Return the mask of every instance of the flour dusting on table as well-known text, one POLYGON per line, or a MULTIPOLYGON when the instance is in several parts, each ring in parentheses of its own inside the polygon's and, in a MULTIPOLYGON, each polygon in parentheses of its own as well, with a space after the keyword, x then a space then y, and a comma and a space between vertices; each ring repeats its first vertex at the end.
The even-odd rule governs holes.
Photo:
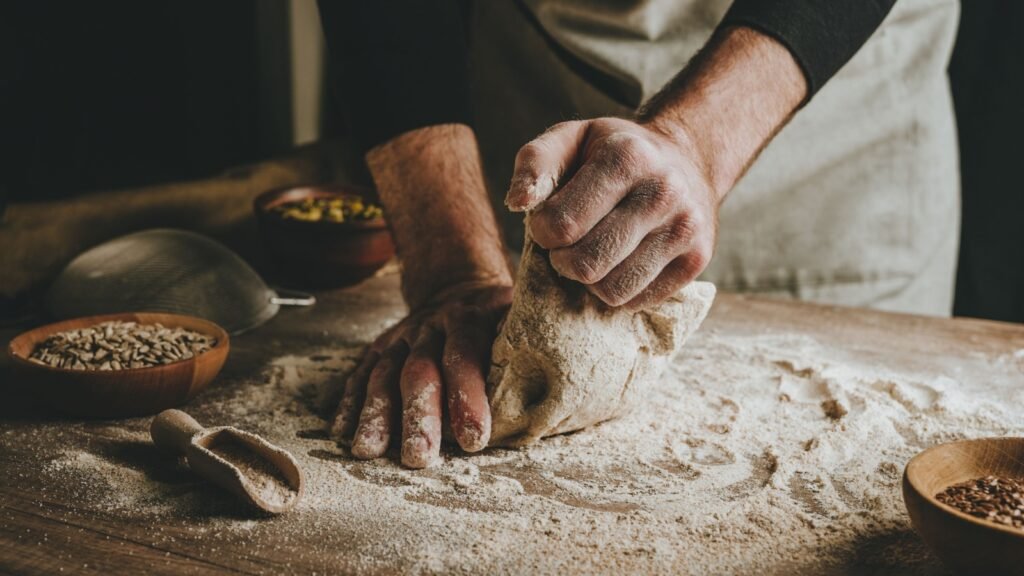
MULTIPOLYGON (((224 389, 191 411, 205 425, 231 424, 254 432, 292 452, 305 470, 309 492, 293 512, 277 518, 248 518, 231 508, 228 496, 173 466, 143 471, 110 446, 133 445, 144 450, 146 418, 103 425, 91 450, 55 454, 46 469, 56 483, 77 491, 82 504, 112 517, 178 516, 200 550, 216 549, 219 540, 247 533, 255 544, 263 534, 300 556, 309 545, 337 553, 324 572, 487 573, 641 572, 646 573, 832 573, 841 565, 856 564, 875 573, 938 574, 943 570, 911 531, 900 496, 900 476, 907 459, 926 446, 955 438, 1024 433, 1024 415, 1001 404, 1008 396, 1022 400, 1021 378, 997 380, 939 365, 929 373, 894 373, 804 337, 767 334, 738 337, 700 331, 649 392, 641 408, 626 417, 574 434, 550 438, 522 451, 494 449, 470 457, 448 451, 442 464, 420 472, 400 468, 395 458, 358 462, 325 436, 314 406, 354 365, 359 348, 337 348, 270 359, 262 382, 224 389)), ((252 572, 285 573, 288 567, 252 565, 252 572)))

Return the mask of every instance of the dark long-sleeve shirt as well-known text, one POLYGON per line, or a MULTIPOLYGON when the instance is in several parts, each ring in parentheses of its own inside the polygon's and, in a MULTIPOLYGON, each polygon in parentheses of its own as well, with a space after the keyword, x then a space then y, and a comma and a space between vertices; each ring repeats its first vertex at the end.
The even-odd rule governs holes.
MULTIPOLYGON (((443 123, 471 123, 467 47, 464 15, 465 5, 455 0, 412 1, 404 0, 343 1, 321 0, 320 9, 335 79, 341 82, 349 122, 358 143, 367 149, 413 129, 443 123)), ((736 0, 719 26, 748 26, 773 37, 790 50, 807 79, 808 95, 812 96, 858 51, 886 16, 896 0, 736 0)))

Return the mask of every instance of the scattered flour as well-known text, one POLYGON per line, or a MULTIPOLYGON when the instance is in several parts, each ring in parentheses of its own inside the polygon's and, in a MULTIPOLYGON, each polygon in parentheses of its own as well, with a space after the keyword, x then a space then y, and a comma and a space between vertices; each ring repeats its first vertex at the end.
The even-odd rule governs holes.
MULTIPOLYGON (((1005 370, 986 372, 982 359, 955 375, 938 361, 933 372, 898 373, 808 338, 785 335, 723 336, 712 330, 697 333, 647 394, 639 409, 618 420, 516 450, 490 449, 470 457, 444 450, 442 464, 418 472, 399 467, 396 456, 369 462, 353 460, 325 435, 316 407, 354 366, 358 348, 339 348, 271 359, 261 381, 229 382, 190 410, 203 424, 231 424, 258 433, 293 453, 305 470, 308 492, 292 513, 259 521, 239 515, 215 489, 144 450, 146 419, 107 425, 98 431, 80 423, 97 441, 55 454, 44 469, 55 485, 73 490, 83 506, 116 518, 154 517, 154 524, 179 522, 195 540, 190 545, 202 555, 241 539, 256 552, 262 546, 288 551, 297 572, 510 573, 612 572, 617 573, 829 573, 940 574, 944 571, 911 531, 900 497, 900 476, 907 459, 927 445, 964 437, 1024 434, 1024 414, 1004 404, 1022 389, 1024 376, 1008 377, 1005 370)), ((4 435, 3 443, 35 441, 58 446, 59 427, 41 425, 25 439, 4 435)), ((252 564, 251 572, 280 573, 288 569, 252 564)))

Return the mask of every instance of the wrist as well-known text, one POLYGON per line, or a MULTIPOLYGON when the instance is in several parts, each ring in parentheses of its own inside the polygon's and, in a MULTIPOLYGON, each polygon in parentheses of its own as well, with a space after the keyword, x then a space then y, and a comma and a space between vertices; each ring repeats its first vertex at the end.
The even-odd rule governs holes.
POLYGON ((689 66, 674 79, 639 112, 637 121, 669 138, 688 154, 692 155, 721 201, 769 141, 786 123, 806 97, 806 81, 802 71, 787 48, 772 38, 750 28, 728 28, 719 31, 689 66))
POLYGON ((423 243, 424 249, 407 250, 405 254, 399 254, 400 261, 403 297, 411 309, 415 310, 438 302, 454 291, 490 286, 512 286, 512 275, 510 265, 500 244, 468 248, 451 246, 450 242, 423 243), (488 259, 487 254, 495 255, 488 259))
POLYGON ((449 286, 471 283, 511 283, 511 272, 495 217, 486 193, 475 137, 470 127, 463 125, 441 125, 421 128, 400 135, 370 150, 366 158, 391 227, 402 268, 403 295, 411 308, 423 306, 449 286))
POLYGON ((411 310, 416 310, 441 303, 453 296, 491 287, 511 287, 513 283, 511 270, 506 259, 484 266, 463 261, 442 264, 429 268, 425 266, 407 266, 403 264, 402 271, 402 281, 403 295, 411 310))

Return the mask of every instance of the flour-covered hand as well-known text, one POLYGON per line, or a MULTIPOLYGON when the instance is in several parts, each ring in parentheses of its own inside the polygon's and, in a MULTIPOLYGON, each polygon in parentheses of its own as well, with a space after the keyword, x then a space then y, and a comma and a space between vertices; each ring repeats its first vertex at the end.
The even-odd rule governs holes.
POLYGON ((359 366, 347 380, 331 429, 334 438, 351 443, 351 455, 363 459, 382 457, 391 445, 401 445, 401 463, 416 468, 428 466, 439 457, 443 425, 449 425, 455 440, 467 453, 484 449, 491 434, 491 417, 484 386, 497 326, 512 301, 511 272, 483 180, 473 129, 464 125, 439 125, 420 128, 399 135, 372 149, 365 155, 402 261, 402 293, 411 313, 371 344, 359 366))
POLYGON ((345 441, 351 439, 351 454, 361 460, 382 457, 391 444, 400 440, 402 464, 414 468, 424 468, 438 458, 442 437, 442 420, 446 413, 455 439, 466 452, 479 451, 487 445, 491 430, 491 417, 486 395, 485 380, 490 364, 491 347, 497 332, 497 326, 511 302, 511 287, 507 285, 464 284, 450 287, 383 334, 368 349, 358 367, 349 377, 331 427, 332 436, 345 441))
POLYGON ((560 275, 581 282, 607 305, 639 308, 665 299, 699 275, 708 264, 715 246, 719 197, 713 189, 690 139, 681 130, 665 131, 653 125, 615 118, 600 119, 560 123, 520 149, 506 203, 514 211, 529 211, 529 230, 536 243, 549 251, 551 264, 560 275))

